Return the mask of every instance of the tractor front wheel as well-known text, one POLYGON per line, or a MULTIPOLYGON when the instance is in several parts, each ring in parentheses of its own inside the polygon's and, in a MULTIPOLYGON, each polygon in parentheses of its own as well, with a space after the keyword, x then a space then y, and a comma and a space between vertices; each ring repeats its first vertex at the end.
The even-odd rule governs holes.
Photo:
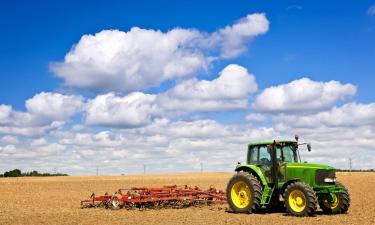
POLYGON ((315 193, 312 188, 308 185, 302 182, 295 182, 288 185, 285 190, 284 195, 285 203, 285 207, 287 211, 290 215, 297 216, 313 216, 316 210, 317 200, 315 193))
POLYGON ((228 183, 226 192, 227 196, 227 201, 231 210, 235 213, 252 213, 260 207, 261 194, 262 188, 259 182, 256 177, 249 173, 245 172, 239 172, 233 176, 228 183))
POLYGON ((338 186, 342 187, 344 191, 339 193, 334 193, 329 199, 327 195, 327 197, 322 199, 319 203, 320 207, 323 211, 324 213, 329 214, 334 214, 345 213, 347 212, 350 205, 350 196, 347 190, 342 184, 338 183, 338 186))

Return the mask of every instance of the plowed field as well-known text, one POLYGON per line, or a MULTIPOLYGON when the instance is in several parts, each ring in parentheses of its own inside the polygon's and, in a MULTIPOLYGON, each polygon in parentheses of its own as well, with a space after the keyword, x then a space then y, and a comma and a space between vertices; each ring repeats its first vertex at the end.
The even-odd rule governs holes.
POLYGON ((324 215, 319 211, 315 217, 299 218, 288 216, 282 212, 270 212, 263 210, 258 213, 248 215, 242 214, 235 214, 226 212, 227 205, 206 206, 199 208, 148 210, 144 211, 136 210, 109 210, 98 208, 80 209, 80 200, 86 198, 93 192, 98 194, 111 193, 121 187, 128 188, 134 186, 142 186, 155 187, 172 184, 198 186, 205 189, 212 185, 225 191, 226 184, 232 173, 191 173, 189 174, 149 175, 127 176, 64 177, 28 178, 0 178, 0 224, 137 224, 262 224, 375 224, 375 173, 339 173, 338 178, 348 189, 351 195, 352 202, 348 213, 340 215, 324 215))

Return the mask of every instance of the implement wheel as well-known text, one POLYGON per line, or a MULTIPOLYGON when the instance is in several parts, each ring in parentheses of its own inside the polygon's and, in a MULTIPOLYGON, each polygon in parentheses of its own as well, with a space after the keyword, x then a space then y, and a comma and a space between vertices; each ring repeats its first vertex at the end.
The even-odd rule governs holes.
POLYGON ((252 174, 245 172, 239 172, 232 177, 228 183, 226 193, 227 197, 227 201, 231 209, 235 213, 251 213, 259 208, 260 204, 262 188, 259 182, 252 174))
POLYGON ((117 196, 113 196, 108 202, 108 204, 107 204, 110 209, 117 210, 121 208, 121 205, 117 196))
POLYGON ((350 196, 347 189, 341 184, 337 182, 337 185, 343 188, 344 192, 339 193, 335 193, 331 194, 334 196, 327 198, 330 196, 327 196, 320 201, 319 204, 324 213, 329 214, 334 214, 345 213, 347 212, 350 205, 350 196))
POLYGON ((311 187, 306 184, 302 182, 295 182, 288 185, 284 192, 285 206, 287 213, 294 216, 313 216, 316 210, 317 200, 315 193, 311 187))

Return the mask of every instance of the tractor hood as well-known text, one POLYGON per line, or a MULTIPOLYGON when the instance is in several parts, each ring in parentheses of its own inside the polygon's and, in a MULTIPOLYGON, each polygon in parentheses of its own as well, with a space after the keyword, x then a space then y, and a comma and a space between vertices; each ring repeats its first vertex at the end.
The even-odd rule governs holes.
POLYGON ((287 169, 291 169, 295 168, 302 169, 312 169, 317 170, 315 169, 331 170, 335 170, 335 168, 330 166, 320 164, 306 163, 287 163, 287 169))

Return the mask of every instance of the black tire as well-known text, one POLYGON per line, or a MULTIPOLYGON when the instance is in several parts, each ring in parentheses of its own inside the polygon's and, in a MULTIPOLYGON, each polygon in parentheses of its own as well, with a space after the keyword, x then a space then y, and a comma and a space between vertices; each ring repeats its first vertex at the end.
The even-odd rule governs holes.
POLYGON ((249 173, 245 172, 239 172, 233 176, 228 183, 226 191, 227 201, 231 210, 235 213, 250 213, 254 212, 260 208, 260 204, 262 192, 262 187, 256 177, 249 173), (245 188, 239 191, 238 187, 245 188), (238 201, 233 198, 241 199, 238 201), (248 200, 242 200, 246 198, 248 200))
POLYGON ((298 181, 288 185, 285 190, 283 196, 285 201, 284 205, 288 214, 301 217, 304 216, 313 216, 316 210, 317 206, 317 198, 315 193, 313 189, 308 185, 302 182, 298 181))
POLYGON ((345 186, 338 182, 337 181, 336 185, 342 187, 344 190, 344 192, 338 193, 336 194, 337 200, 339 202, 333 203, 331 203, 325 199, 322 199, 319 203, 320 207, 325 214, 335 214, 346 213, 348 210, 350 206, 350 196, 348 191, 345 187, 345 186))

